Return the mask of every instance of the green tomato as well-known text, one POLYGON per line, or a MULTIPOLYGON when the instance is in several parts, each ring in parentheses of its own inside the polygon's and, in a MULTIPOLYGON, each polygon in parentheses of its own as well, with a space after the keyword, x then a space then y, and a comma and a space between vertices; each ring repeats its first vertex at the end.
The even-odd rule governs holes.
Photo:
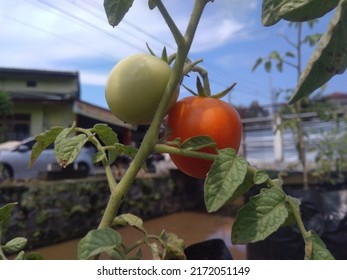
MULTIPOLYGON (((160 59, 154 56, 146 54, 137 54, 128 57, 117 63, 110 73, 106 85, 106 100, 109 108, 112 113, 123 122, 137 125, 146 124, 150 124, 158 107, 171 73, 171 69, 167 63, 160 59)), ((178 97, 178 89, 172 98, 171 105, 175 103, 178 97)))

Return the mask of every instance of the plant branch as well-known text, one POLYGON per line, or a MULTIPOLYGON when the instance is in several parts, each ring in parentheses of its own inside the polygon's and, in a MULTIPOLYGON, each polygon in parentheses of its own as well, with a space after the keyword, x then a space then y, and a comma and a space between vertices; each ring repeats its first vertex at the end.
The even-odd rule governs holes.
POLYGON ((168 26, 175 40, 177 45, 183 45, 185 42, 185 40, 182 34, 173 20, 166 8, 163 4, 161 0, 155 0, 156 5, 162 15, 168 26))
POLYGON ((192 157, 201 159, 214 160, 217 158, 217 155, 215 154, 208 153, 191 150, 178 148, 179 147, 175 147, 163 144, 158 144, 156 145, 155 146, 154 151, 158 153, 166 153, 184 156, 188 157, 192 157))
MULTIPOLYGON (((107 159, 104 158, 102 161, 103 167, 104 167, 106 176, 110 189, 111 192, 116 188, 117 184, 110 165, 107 159)), ((97 138, 95 136, 90 130, 81 128, 76 128, 76 131, 82 133, 84 133, 88 137, 93 140, 92 143, 94 143, 98 151, 103 151, 105 154, 104 149, 104 148, 97 138)))
POLYGON ((137 154, 114 191, 112 192, 99 226, 99 228, 105 228, 110 225, 119 209, 121 204, 137 174, 145 162, 148 157, 153 151, 158 140, 159 132, 162 121, 165 116, 173 95, 177 89, 181 80, 184 66, 186 60, 202 13, 207 1, 196 0, 190 20, 188 24, 185 41, 183 39, 180 32, 160 0, 155 0, 158 7, 174 36, 178 46, 177 54, 169 80, 164 93, 153 120, 146 134, 145 135, 137 154))

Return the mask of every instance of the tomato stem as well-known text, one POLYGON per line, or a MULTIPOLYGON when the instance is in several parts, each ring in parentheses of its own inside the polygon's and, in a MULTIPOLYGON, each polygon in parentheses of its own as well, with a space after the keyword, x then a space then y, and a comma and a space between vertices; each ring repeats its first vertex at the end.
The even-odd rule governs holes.
POLYGON ((157 144, 155 147, 154 151, 158 153, 166 153, 184 156, 197 158, 201 159, 214 160, 218 157, 216 156, 218 155, 209 153, 184 149, 163 144, 157 144))
POLYGON ((209 1, 196 0, 193 9, 184 38, 166 9, 161 1, 162 0, 154 0, 158 9, 161 13, 169 27, 175 39, 178 46, 178 50, 171 74, 162 99, 158 107, 153 120, 146 134, 145 135, 137 154, 115 189, 111 194, 110 198, 106 206, 104 214, 99 225, 99 229, 108 227, 112 222, 119 209, 121 204, 137 174, 145 162, 148 157, 153 151, 158 141, 159 132, 162 121, 165 116, 173 95, 182 78, 183 69, 200 19, 205 6, 209 1))

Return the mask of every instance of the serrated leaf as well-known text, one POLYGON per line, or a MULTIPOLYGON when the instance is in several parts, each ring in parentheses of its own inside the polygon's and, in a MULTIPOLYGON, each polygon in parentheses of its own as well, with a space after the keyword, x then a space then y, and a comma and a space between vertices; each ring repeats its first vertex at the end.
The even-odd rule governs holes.
POLYGON ((44 259, 42 255, 39 253, 33 252, 25 253, 24 251, 20 251, 22 252, 19 252, 15 258, 15 260, 42 260, 44 259))
POLYGON ((120 246, 122 242, 121 235, 116 231, 110 228, 91 230, 85 237, 81 239, 78 245, 78 259, 91 259, 103 252, 106 252, 120 246))
POLYGON ((313 19, 318 18, 324 15, 330 11, 337 6, 339 0, 320 1, 314 0, 298 0, 294 1, 282 0, 263 0, 262 5, 262 23, 264 26, 268 26, 276 24, 279 20, 283 19, 296 22, 307 21, 313 19))
POLYGON ((5 205, 0 208, 0 230, 3 236, 6 231, 11 217, 11 216, 13 208, 18 204, 16 203, 10 203, 5 205))
POLYGON ((317 234, 313 231, 309 231, 310 237, 311 238, 306 239, 305 242, 305 259, 308 260, 333 260, 335 259, 328 249, 327 249, 325 244, 324 243, 317 234))
POLYGON ((261 170, 257 170, 254 175, 254 183, 260 185, 258 184, 262 184, 266 182, 269 177, 267 173, 265 172, 267 171, 261 170))
POLYGON ((193 150, 197 150, 208 147, 213 148, 217 147, 217 145, 213 139, 211 137, 207 136, 195 136, 197 137, 192 137, 184 141, 181 146, 182 149, 193 150))
POLYGON ((232 149, 224 149, 220 150, 217 158, 212 165, 210 170, 207 175, 204 186, 204 198, 206 207, 208 212, 214 212, 221 208, 233 195, 236 190, 243 182, 247 173, 247 162, 243 159, 236 156, 236 152, 232 149))
POLYGON ((127 225, 140 229, 141 231, 145 231, 143 227, 143 220, 139 217, 130 213, 126 213, 128 214, 123 214, 118 216, 113 220, 112 225, 113 226, 127 226, 127 225))
POLYGON ((165 251, 164 259, 169 260, 185 260, 186 258, 184 251, 185 245, 183 240, 177 237, 177 235, 173 233, 166 233, 165 235, 166 237, 164 241, 165 251))
MULTIPOLYGON (((292 226, 296 224, 297 222, 295 217, 294 214, 292 207, 286 204, 288 211, 288 216, 284 223, 281 225, 282 227, 287 226, 292 226)), ((294 197, 287 195, 287 200, 291 200, 296 207, 296 211, 300 212, 300 207, 301 201, 298 199, 294 197)))
POLYGON ((150 10, 153 10, 156 6, 156 4, 154 0, 148 0, 148 6, 150 10))
POLYGON ((40 253, 34 252, 28 252, 30 253, 25 253, 23 257, 24 257, 24 260, 42 260, 44 259, 42 255, 40 253))
POLYGON ((44 150, 51 144, 55 142, 56 137, 61 133, 61 131, 65 128, 61 127, 56 126, 58 127, 52 127, 51 129, 44 132, 36 136, 35 137, 36 143, 33 145, 30 157, 29 166, 27 167, 31 167, 36 160, 42 152, 44 150))
MULTIPOLYGON (((119 140, 117 135, 108 125, 104 124, 95 124, 93 128, 94 131, 98 136, 103 143, 108 146, 111 146, 117 143, 119 143, 119 140)), ((109 164, 112 164, 115 160, 117 156, 117 152, 113 150, 108 150, 108 158, 109 164)))
POLYGON ((270 189, 262 189, 258 195, 251 197, 249 202, 239 210, 232 228, 232 240, 234 244, 243 244, 263 240, 278 229, 286 220, 288 216, 288 210, 286 204, 286 195, 281 189, 274 188, 270 189))
POLYGON ((22 237, 17 237, 7 242, 2 248, 6 253, 13 254, 18 252, 22 250, 27 244, 27 239, 22 237))
POLYGON ((304 97, 309 95, 327 82, 335 75, 344 73, 347 66, 347 7, 347 0, 341 0, 335 14, 329 25, 327 32, 325 32, 311 57, 308 62, 305 69, 300 77, 298 84, 292 97, 291 96, 290 104, 295 102, 304 97))
POLYGON ((79 134, 79 135, 67 138, 56 139, 55 143, 54 152, 58 163, 64 168, 73 162, 77 157, 81 151, 81 150, 85 144, 88 140, 87 136, 84 134, 79 134))
POLYGON ((272 179, 272 181, 277 187, 281 188, 283 185, 283 181, 281 179, 277 178, 276 179, 272 179))
POLYGON ((131 146, 126 146, 120 143, 117 143, 113 145, 115 149, 114 149, 118 155, 127 155, 133 158, 134 158, 138 151, 139 150, 135 147, 131 146))
POLYGON ((114 27, 118 25, 122 20, 131 7, 133 3, 134 0, 104 0, 104 7, 107 17, 109 24, 114 27))
POLYGON ((100 151, 99 151, 97 152, 96 152, 93 158, 93 161, 94 163, 98 163, 102 161, 107 159, 106 154, 104 152, 100 151))

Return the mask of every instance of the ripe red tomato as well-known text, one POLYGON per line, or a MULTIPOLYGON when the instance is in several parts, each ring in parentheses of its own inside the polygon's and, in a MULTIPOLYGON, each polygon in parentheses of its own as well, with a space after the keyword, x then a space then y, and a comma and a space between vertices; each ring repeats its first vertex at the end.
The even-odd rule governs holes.
MULTIPOLYGON (((215 98, 209 97, 191 96, 178 101, 170 110, 168 114, 167 124, 170 135, 168 141, 180 138, 182 142, 194 136, 208 136, 214 139, 217 144, 218 149, 233 148, 237 152, 240 146, 242 135, 242 123, 239 115, 235 108, 229 104, 221 100, 215 98)), ((177 167, 183 172, 191 176, 199 178, 205 178, 212 165, 213 161, 209 160, 193 158, 170 154, 171 158, 177 167)), ((199 151, 211 153, 217 153, 211 148, 204 148, 199 151)))

